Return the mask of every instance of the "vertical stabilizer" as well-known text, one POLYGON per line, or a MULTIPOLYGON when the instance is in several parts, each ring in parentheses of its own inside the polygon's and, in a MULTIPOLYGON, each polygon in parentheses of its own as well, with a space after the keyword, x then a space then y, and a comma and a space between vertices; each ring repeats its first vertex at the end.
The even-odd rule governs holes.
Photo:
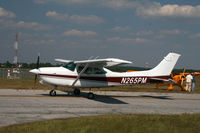
POLYGON ((176 63, 180 56, 180 54, 174 53, 170 53, 165 57, 164 58, 155 68, 154 68, 149 71, 154 75, 154 74, 159 75, 170 75, 170 74, 172 71, 176 63))

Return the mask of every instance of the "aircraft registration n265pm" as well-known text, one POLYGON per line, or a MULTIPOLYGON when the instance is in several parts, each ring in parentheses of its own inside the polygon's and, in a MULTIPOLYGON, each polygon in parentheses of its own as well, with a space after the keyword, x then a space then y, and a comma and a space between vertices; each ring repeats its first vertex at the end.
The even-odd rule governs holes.
MULTIPOLYGON (((127 64, 133 63, 132 62, 115 58, 97 59, 78 61, 67 60, 59 59, 54 60, 58 62, 65 63, 60 67, 47 67, 39 68, 39 57, 38 55, 37 67, 36 69, 30 70, 30 72, 36 74, 35 81, 38 75, 40 78, 40 83, 43 84, 54 86, 54 89, 49 92, 51 96, 56 96, 56 86, 66 86, 74 88, 74 95, 80 95, 80 88, 93 88, 113 86, 130 85, 139 84, 156 83, 169 82, 167 83, 176 82, 170 79, 170 74, 174 67, 180 55, 176 53, 169 53, 157 66, 150 70, 131 72, 114 72, 104 67, 113 66, 127 64)), ((94 98, 94 94, 91 92, 88 93, 88 98, 94 98)))

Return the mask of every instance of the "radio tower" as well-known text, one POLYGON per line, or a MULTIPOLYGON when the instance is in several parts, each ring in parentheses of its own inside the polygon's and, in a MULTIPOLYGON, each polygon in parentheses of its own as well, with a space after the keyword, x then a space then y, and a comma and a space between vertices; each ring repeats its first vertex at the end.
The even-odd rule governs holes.
POLYGON ((15 50, 14 57, 14 62, 15 66, 13 70, 14 73, 18 73, 18 34, 16 34, 16 39, 14 45, 14 52, 15 50))

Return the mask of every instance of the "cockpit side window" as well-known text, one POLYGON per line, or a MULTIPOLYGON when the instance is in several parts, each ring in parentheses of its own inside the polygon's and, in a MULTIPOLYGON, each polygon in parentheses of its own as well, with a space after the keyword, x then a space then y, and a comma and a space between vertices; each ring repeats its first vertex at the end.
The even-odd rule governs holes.
MULTIPOLYGON (((96 68, 88 67, 85 71, 84 73, 87 74, 104 74, 107 72, 105 71, 101 68, 96 68)), ((83 66, 79 66, 77 70, 79 74, 81 71, 82 71, 84 67, 83 66)))
POLYGON ((77 65, 73 63, 75 62, 69 62, 71 63, 63 64, 63 67, 72 71, 74 71, 76 66, 77 65))

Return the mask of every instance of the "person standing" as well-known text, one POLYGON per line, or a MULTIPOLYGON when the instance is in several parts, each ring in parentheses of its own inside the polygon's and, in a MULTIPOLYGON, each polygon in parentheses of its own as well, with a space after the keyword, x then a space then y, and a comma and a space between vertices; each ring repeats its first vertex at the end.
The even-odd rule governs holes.
POLYGON ((193 76, 192 74, 193 78, 192 83, 192 91, 194 91, 195 87, 195 83, 196 79, 195 78, 195 74, 193 72, 193 76))
POLYGON ((191 74, 188 74, 186 77, 186 91, 191 92, 192 82, 193 78, 191 74))

